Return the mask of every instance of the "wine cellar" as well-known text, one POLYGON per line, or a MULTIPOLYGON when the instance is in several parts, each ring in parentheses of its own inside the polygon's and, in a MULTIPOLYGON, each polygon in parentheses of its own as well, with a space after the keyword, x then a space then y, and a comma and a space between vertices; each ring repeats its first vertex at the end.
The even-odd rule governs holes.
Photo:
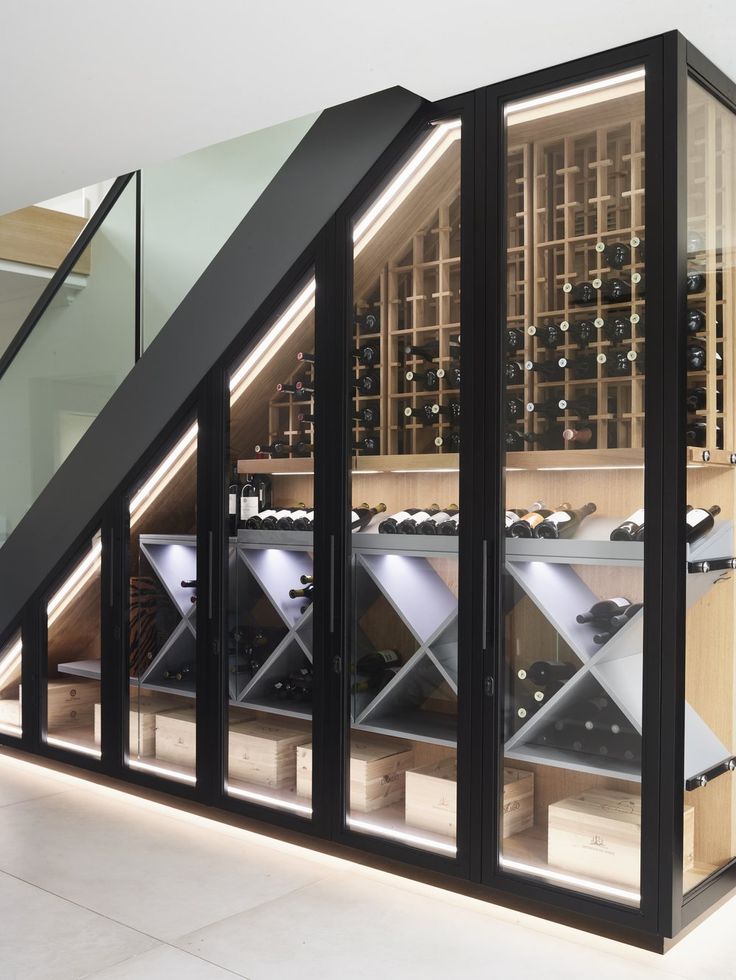
POLYGON ((0 740, 335 846, 412 868, 412 873, 473 882, 495 899, 660 950, 736 884, 736 88, 727 83, 680 37, 666 36, 424 108, 334 214, 251 320, 243 324, 180 413, 118 489, 59 574, 57 567, 22 624, 0 637, 0 740), (678 95, 659 92, 665 50, 681 74, 678 95), (29 683, 39 709, 38 732, 30 730, 29 683), (664 131, 682 151, 663 154, 664 131))

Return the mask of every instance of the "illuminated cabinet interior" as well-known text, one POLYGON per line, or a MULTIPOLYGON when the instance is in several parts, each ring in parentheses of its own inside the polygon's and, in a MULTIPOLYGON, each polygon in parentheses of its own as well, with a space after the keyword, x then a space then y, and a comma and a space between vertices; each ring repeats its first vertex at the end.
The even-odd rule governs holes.
MULTIPOLYGON (((678 35, 664 36, 421 108, 293 260, 291 252, 258 309, 210 358, 203 302, 196 288, 177 314, 197 322, 203 358, 201 382, 133 468, 0 639, 0 741, 254 821, 413 869, 443 884, 451 876, 490 898, 660 950, 736 886, 736 343, 736 89, 678 35), (679 66, 681 87, 662 90, 664 64, 679 66)), ((235 236, 215 261, 230 271, 250 262, 258 245, 235 236)))

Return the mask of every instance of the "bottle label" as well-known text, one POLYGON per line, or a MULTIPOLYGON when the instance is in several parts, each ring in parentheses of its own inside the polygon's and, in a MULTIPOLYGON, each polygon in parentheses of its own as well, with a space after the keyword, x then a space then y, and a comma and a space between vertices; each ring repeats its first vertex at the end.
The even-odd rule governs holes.
POLYGON ((240 517, 242 522, 250 518, 250 517, 258 515, 259 509, 259 501, 258 497, 251 497, 241 496, 240 517))
POLYGON ((571 515, 564 511, 559 511, 552 514, 547 520, 549 523, 553 523, 557 525, 562 525, 569 522, 573 519, 571 515))
POLYGON ((308 516, 308 512, 305 510, 298 510, 290 513, 290 515, 293 520, 308 516))
POLYGON ((237 511, 237 495, 234 493, 228 493, 228 511, 230 516, 236 515, 237 511))
MULTIPOLYGON (((445 512, 441 512, 429 518, 429 519, 436 524, 440 524, 450 519, 452 515, 445 512)), ((514 513, 514 520, 518 519, 514 513)), ((507 521, 509 516, 507 511, 507 521)))
POLYGON ((697 527, 708 515, 707 511, 700 508, 695 508, 687 513, 685 518, 687 524, 691 527, 697 527))
POLYGON ((621 608, 627 607, 630 605, 629 601, 625 598, 620 597, 616 597, 609 600, 612 604, 613 603, 621 608))
POLYGON ((407 512, 399 512, 392 515, 391 519, 398 523, 404 520, 411 519, 413 515, 412 515, 407 512))
POLYGON ((377 655, 383 659, 386 664, 392 664, 398 661, 399 658, 396 652, 392 650, 376 650, 377 655))
POLYGON ((409 515, 410 519, 417 523, 417 524, 430 519, 430 515, 428 512, 420 511, 413 515, 409 515))
POLYGON ((645 512, 642 507, 629 517, 624 523, 627 524, 632 524, 641 525, 644 521, 645 512))

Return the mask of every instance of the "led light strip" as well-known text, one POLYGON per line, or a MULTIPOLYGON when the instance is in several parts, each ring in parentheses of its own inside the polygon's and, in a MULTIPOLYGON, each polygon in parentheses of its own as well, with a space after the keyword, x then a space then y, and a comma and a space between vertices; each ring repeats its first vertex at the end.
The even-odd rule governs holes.
POLYGON ((100 570, 100 562, 102 546, 100 538, 93 543, 90 550, 63 583, 61 587, 52 597, 47 605, 47 624, 49 628, 59 617, 72 601, 100 570))
POLYGON ((421 835, 386 827, 380 824, 375 824, 369 821, 347 817, 347 824, 351 829, 375 834, 454 856, 457 854, 457 846, 433 840, 421 835))
POLYGON ((267 795, 238 788, 226 783, 226 792, 230 795, 258 803, 263 804, 282 809, 287 809, 308 816, 312 816, 313 810, 311 806, 267 796, 267 795))
POLYGON ((130 768, 149 772, 192 785, 196 785, 196 776, 171 770, 165 767, 139 760, 129 759, 128 764, 130 768))
POLYGON ((198 424, 195 422, 167 455, 151 476, 131 500, 129 507, 131 528, 170 482, 177 473, 194 453, 197 447, 198 424))
POLYGON ((504 107, 504 116, 509 116, 553 103, 570 99, 622 85, 645 78, 645 69, 641 68, 577 86, 560 89, 555 92, 526 100, 509 103, 504 107))
POLYGON ((47 744, 53 746, 85 754, 97 759, 101 759, 101 750, 95 749, 62 739, 54 736, 48 735, 46 739, 47 744))
POLYGON ((639 892, 617 887, 563 872, 539 868, 535 866, 502 857, 499 863, 504 870, 516 871, 562 884, 570 885, 576 888, 582 888, 608 896, 625 900, 639 902, 641 897, 639 892))

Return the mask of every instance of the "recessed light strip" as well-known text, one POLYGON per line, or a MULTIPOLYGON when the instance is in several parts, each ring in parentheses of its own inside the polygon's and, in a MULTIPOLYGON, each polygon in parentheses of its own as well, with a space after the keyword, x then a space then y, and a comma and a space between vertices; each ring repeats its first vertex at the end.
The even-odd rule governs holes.
POLYGON ((440 841, 436 841, 421 835, 408 832, 378 824, 365 820, 348 817, 347 824, 351 829, 375 834, 454 856, 457 854, 457 847, 440 841))
POLYGON ((100 570, 101 541, 98 537, 91 549, 75 568, 47 604, 48 628, 53 624, 72 601, 100 570))
POLYGON ((641 68, 572 87, 564 88, 548 94, 526 100, 509 103, 504 107, 504 116, 509 116, 556 102, 562 101, 618 86, 645 78, 645 69, 641 68))
POLYGON ((499 863, 504 870, 516 871, 542 878, 564 885, 569 885, 577 889, 582 888, 603 895, 638 903, 640 899, 640 893, 636 891, 625 889, 566 873, 538 867, 502 857, 499 863))
POLYGON ((281 809, 285 809, 302 814, 306 816, 311 816, 313 811, 311 806, 268 796, 260 793, 239 788, 226 783, 226 790, 228 794, 250 801, 281 809))
POLYGON ((195 421, 156 469, 152 475, 130 501, 129 509, 130 515, 130 522, 131 528, 179 471, 196 450, 197 444, 198 425, 195 421))

